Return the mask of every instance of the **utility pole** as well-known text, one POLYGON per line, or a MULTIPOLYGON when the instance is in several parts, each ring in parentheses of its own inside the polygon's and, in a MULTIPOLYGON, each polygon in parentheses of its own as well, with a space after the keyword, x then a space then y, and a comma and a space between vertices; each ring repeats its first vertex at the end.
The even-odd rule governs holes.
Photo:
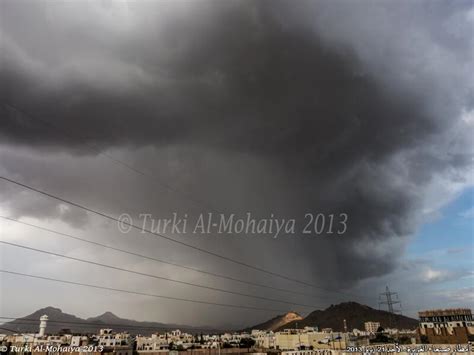
POLYGON ((380 305, 384 305, 386 304, 388 308, 388 312, 390 313, 389 320, 389 324, 390 328, 392 326, 392 322, 393 314, 400 313, 401 313, 401 310, 395 310, 393 306, 397 304, 401 304, 397 292, 391 292, 388 286, 386 286, 386 288, 385 292, 381 293, 380 293, 379 297, 380 301, 379 302, 379 307, 380 305))

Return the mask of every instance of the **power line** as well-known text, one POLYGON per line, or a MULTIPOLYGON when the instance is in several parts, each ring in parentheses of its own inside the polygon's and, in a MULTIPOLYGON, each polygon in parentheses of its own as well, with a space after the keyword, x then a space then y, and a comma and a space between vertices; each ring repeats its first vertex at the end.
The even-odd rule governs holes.
POLYGON ((43 195, 97 215, 137 230, 141 232, 145 232, 147 233, 169 241, 221 259, 239 265, 290 281, 292 281, 300 284, 329 292, 337 293, 349 296, 361 297, 361 295, 357 295, 335 290, 331 290, 300 280, 287 276, 253 265, 204 249, 184 242, 164 235, 145 228, 140 227, 132 223, 118 219, 110 215, 65 199, 14 180, 0 175, 0 179, 43 195))
POLYGON ((283 292, 315 298, 322 298, 333 297, 328 295, 315 295, 292 290, 267 285, 244 280, 208 271, 171 262, 130 251, 122 249, 105 244, 93 241, 68 234, 22 221, 10 217, 0 216, 0 218, 17 223, 55 234, 61 237, 65 237, 98 246, 130 255, 135 256, 165 264, 193 271, 215 277, 225 279, 250 285, 283 292))
MULTIPOLYGON (((61 134, 65 134, 72 139, 76 139, 78 138, 86 141, 84 144, 97 154, 103 156, 116 164, 120 165, 141 176, 151 178, 163 187, 174 193, 180 194, 195 204, 208 208, 218 213, 213 207, 202 201, 191 196, 187 193, 185 193, 162 181, 155 175, 136 168, 130 164, 114 157, 102 151, 98 148, 88 143, 86 137, 81 137, 71 133, 62 127, 61 128, 49 121, 37 117, 33 120, 32 115, 17 107, 9 103, 3 102, 4 106, 20 113, 21 115, 34 122, 40 122, 53 129, 61 134)), ((244 266, 249 267, 255 270, 290 281, 325 291, 353 297, 368 298, 367 296, 348 293, 335 290, 331 290, 300 280, 266 270, 262 268, 252 266, 246 263, 239 262, 235 260, 208 252, 207 253, 244 266)))
POLYGON ((36 275, 27 274, 4 269, 0 269, 0 272, 13 275, 26 277, 61 283, 79 286, 105 290, 124 293, 145 296, 184 302, 194 303, 208 305, 224 307, 243 309, 264 311, 279 312, 287 312, 287 309, 277 309, 257 307, 240 305, 197 300, 161 295, 141 292, 121 289, 97 285, 78 282, 36 275))
POLYGON ((67 259, 79 262, 115 270, 119 271, 166 281, 204 289, 252 298, 274 302, 287 304, 315 309, 318 306, 296 303, 283 300, 248 294, 219 288, 215 287, 202 285, 189 282, 141 272, 110 265, 92 261, 66 255, 49 251, 13 243, 7 242, 0 240, 0 243, 6 245, 24 249, 67 259))
POLYGON ((190 201, 196 206, 201 206, 215 211, 216 210, 200 199, 197 199, 189 194, 179 190, 165 182, 164 182, 154 174, 146 173, 142 170, 138 169, 130 164, 107 153, 101 150, 98 146, 87 143, 87 138, 84 136, 79 136, 70 132, 63 127, 59 127, 55 124, 47 120, 37 117, 33 119, 32 115, 17 107, 9 103, 3 103, 4 106, 16 111, 31 121, 42 123, 62 135, 65 135, 74 140, 78 138, 86 142, 82 143, 90 150, 96 154, 106 158, 112 162, 125 168, 143 177, 152 178, 152 180, 171 192, 181 195, 190 201))

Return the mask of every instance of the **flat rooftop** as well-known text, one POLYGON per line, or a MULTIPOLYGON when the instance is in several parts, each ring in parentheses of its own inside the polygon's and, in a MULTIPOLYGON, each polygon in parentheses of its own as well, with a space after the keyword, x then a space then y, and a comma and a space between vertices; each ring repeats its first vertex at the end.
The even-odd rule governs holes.
POLYGON ((418 312, 418 315, 421 317, 444 316, 461 315, 471 315, 472 313, 471 309, 467 308, 457 308, 453 309, 443 309, 427 310, 418 312))

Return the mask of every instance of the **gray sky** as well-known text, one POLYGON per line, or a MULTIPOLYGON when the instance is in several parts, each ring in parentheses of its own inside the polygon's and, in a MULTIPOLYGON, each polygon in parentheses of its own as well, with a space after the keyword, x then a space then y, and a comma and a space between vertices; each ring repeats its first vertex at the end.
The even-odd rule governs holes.
MULTIPOLYGON (((348 232, 341 237, 287 236, 173 236, 188 243, 328 288, 365 296, 359 299, 305 287, 220 260, 193 250, 138 233, 119 234, 114 223, 0 181, 1 214, 167 260, 252 281, 313 293, 319 297, 295 296, 205 276, 72 241, 14 223, 1 222, 3 240, 193 282, 323 307, 350 299, 376 306, 377 294, 390 282, 409 302, 410 315, 427 304, 421 272, 431 265, 429 260, 407 261, 405 252, 417 230, 472 183, 473 83, 472 77, 474 9, 469 1, 390 2, 386 1, 238 1, 122 2, 0 1, 2 34, 0 162, 0 174, 112 215, 150 213, 159 219, 176 212, 193 217, 212 211, 303 219, 304 213, 348 213, 348 232), (98 150, 148 173, 143 177, 101 155, 98 150), (55 129, 34 119, 50 122, 55 129)), ((216 308, 87 289, 2 275, 1 314, 20 316, 50 304, 80 316, 92 316, 109 310, 123 317, 190 324, 247 325, 275 315, 271 312, 216 308)), ((166 295, 265 307, 289 307, 106 270, 2 245, 2 267, 11 270, 166 295)), ((472 297, 432 294, 429 305, 438 306, 449 300, 460 306, 472 304, 472 297)), ((471 273, 465 270, 455 276, 463 279, 471 273)), ((312 310, 295 307, 301 314, 312 310)))

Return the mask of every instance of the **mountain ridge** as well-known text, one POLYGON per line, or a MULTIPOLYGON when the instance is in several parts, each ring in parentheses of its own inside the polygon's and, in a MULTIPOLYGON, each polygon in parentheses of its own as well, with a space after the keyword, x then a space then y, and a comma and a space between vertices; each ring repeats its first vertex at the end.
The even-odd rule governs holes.
POLYGON ((49 306, 40 309, 26 316, 4 323, 2 326, 4 330, 9 329, 15 332, 22 333, 36 333, 39 329, 39 318, 44 315, 48 315, 48 321, 46 331, 49 334, 56 334, 66 329, 78 334, 88 334, 97 333, 99 329, 108 327, 112 328, 116 331, 126 331, 132 334, 137 334, 148 335, 154 332, 173 330, 178 328, 195 334, 203 332, 219 332, 220 330, 204 326, 192 326, 177 324, 148 321, 139 321, 122 318, 109 311, 107 311, 97 316, 84 319, 64 312, 59 308, 49 306))
MULTIPOLYGON (((97 333, 99 329, 108 327, 118 331, 126 331, 132 334, 148 335, 153 332, 180 329, 196 334, 203 332, 212 333, 219 333, 224 330, 203 326, 192 326, 146 321, 139 321, 122 318, 109 311, 103 313, 97 316, 84 319, 64 312, 58 308, 50 306, 40 309, 27 316, 19 318, 3 324, 2 327, 19 333, 38 332, 39 324, 39 318, 43 315, 48 315, 47 333, 56 334, 64 329, 68 329, 73 333, 88 334, 97 333)), ((364 322, 369 321, 380 322, 382 327, 386 328, 413 329, 418 326, 418 321, 412 318, 375 309, 356 302, 344 302, 339 304, 330 306, 322 310, 316 310, 303 317, 297 313, 292 311, 274 317, 266 321, 244 329, 245 332, 253 329, 277 331, 292 328, 301 328, 308 326, 323 328, 331 328, 335 331, 344 331, 344 320, 346 320, 348 330, 355 328, 364 330, 364 322)))
POLYGON ((398 314, 392 314, 386 311, 381 310, 377 310, 366 305, 360 304, 356 302, 344 302, 339 304, 330 306, 323 310, 316 310, 307 315, 303 320, 290 322, 276 330, 282 330, 286 328, 302 328, 306 326, 318 327, 319 329, 326 328, 331 328, 335 331, 344 331, 344 320, 345 320, 349 331, 355 328, 360 330, 364 330, 364 323, 369 321, 380 322, 381 326, 385 328, 413 329, 418 326, 418 320, 398 314))

